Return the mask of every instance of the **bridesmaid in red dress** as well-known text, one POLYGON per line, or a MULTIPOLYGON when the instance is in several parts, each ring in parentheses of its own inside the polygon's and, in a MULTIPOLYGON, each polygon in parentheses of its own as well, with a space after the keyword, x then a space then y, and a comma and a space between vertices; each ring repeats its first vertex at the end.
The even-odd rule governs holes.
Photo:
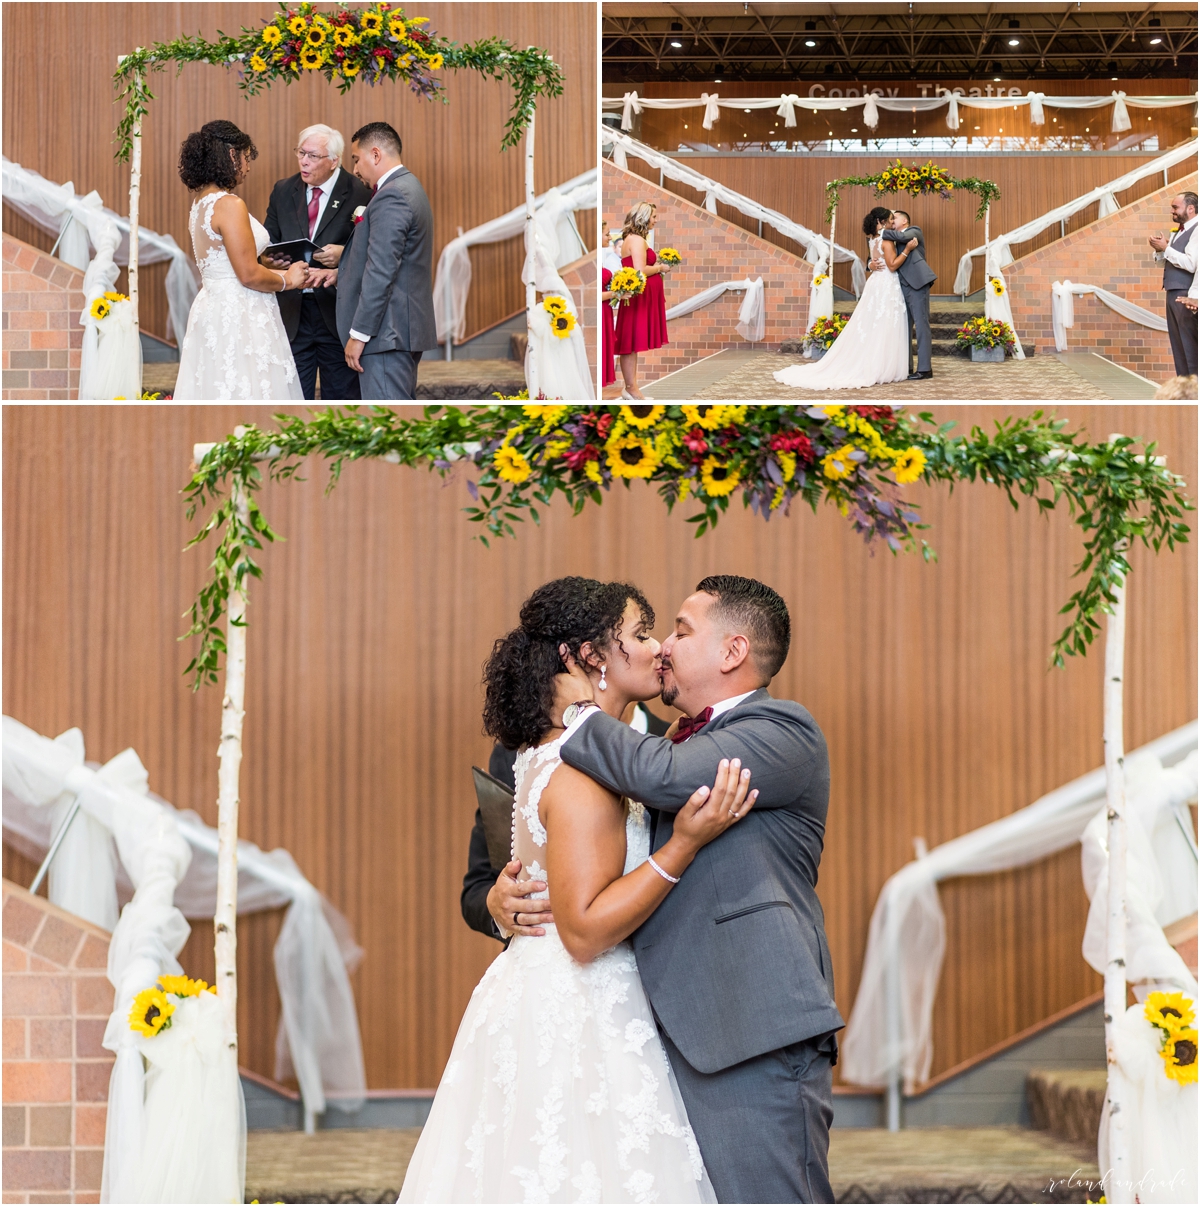
POLYGON ((603 312, 602 365, 602 388, 616 383, 616 379, 614 362, 615 348, 615 316, 610 303, 613 296, 609 289, 613 274, 608 268, 602 268, 602 279, 601 307, 603 312))
POLYGON ((669 265, 657 264, 654 250, 648 245, 647 236, 656 223, 656 206, 648 202, 641 202, 628 213, 623 227, 622 266, 632 266, 645 274, 646 284, 643 293, 620 305, 616 321, 615 346, 620 358, 625 389, 622 396, 637 399, 644 398, 637 386, 638 353, 659 348, 668 342, 665 299, 662 276, 669 270, 669 265))

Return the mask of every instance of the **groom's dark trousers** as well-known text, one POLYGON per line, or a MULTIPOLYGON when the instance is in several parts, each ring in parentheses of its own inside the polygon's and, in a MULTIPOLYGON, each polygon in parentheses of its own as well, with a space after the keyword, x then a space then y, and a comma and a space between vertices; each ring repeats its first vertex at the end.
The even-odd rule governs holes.
POLYGON ((844 1024, 834 1002, 833 973, 816 886, 828 803, 830 764, 822 732, 805 708, 759 689, 681 744, 642 734, 595 710, 563 741, 562 760, 618 793, 651 807, 653 850, 661 849, 672 833, 674 816, 698 786, 713 782, 720 759, 738 757, 752 772, 751 786, 761 792, 752 812, 700 851, 667 898, 632 938, 642 984, 651 1003, 710 1177, 720 1202, 831 1202, 827 1157, 837 1032, 844 1024))

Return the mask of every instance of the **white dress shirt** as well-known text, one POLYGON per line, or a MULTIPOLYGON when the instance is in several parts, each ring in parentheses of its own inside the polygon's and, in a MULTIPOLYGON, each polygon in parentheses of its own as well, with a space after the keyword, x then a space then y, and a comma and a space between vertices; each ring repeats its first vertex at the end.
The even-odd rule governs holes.
MULTIPOLYGON (((318 210, 316 223, 312 229, 314 234, 319 229, 331 194, 339 176, 341 169, 339 165, 327 181, 322 184, 313 186, 306 186, 306 211, 311 204, 314 188, 319 188, 321 192, 318 202, 318 210)), ((314 292, 314 288, 307 288, 302 291, 310 294, 314 292)))
MULTIPOLYGON (((376 192, 382 187, 386 180, 402 167, 402 164, 397 164, 396 166, 388 170, 378 178, 374 187, 374 192, 376 192)), ((371 336, 362 334, 351 328, 350 331, 350 337, 360 341, 365 344, 370 340, 371 336)))
POLYGON ((1178 237, 1178 232, 1168 239, 1168 245, 1163 252, 1156 253, 1155 259, 1159 262, 1167 261, 1185 272, 1196 273, 1196 251, 1197 217, 1194 216, 1181 226, 1181 232, 1191 231, 1191 237, 1182 252, 1171 245, 1171 240, 1178 237))
MULTIPOLYGON (((710 722, 719 715, 735 707, 755 692, 753 690, 742 694, 722 700, 712 706, 712 711, 710 722)), ((567 727, 563 739, 564 743, 593 715, 598 713, 602 710, 597 706, 587 708, 567 727)), ((641 714, 639 709, 631 726, 636 728, 640 732, 648 732, 637 724, 641 714)), ((690 740, 690 736, 685 740, 690 740)))

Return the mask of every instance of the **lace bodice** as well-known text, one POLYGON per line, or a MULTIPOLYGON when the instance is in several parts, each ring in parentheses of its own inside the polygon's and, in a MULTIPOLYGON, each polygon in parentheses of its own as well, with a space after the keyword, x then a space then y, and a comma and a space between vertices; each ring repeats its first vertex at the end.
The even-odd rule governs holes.
MULTIPOLYGON (((521 879, 538 879, 549 883, 544 866, 547 835, 539 813, 541 795, 557 767, 562 764, 561 747, 564 737, 544 745, 527 748, 518 755, 514 768, 516 792, 513 814, 512 855, 522 861, 521 879)), ((635 801, 626 801, 626 855, 623 874, 627 874, 646 861, 649 854, 649 818, 643 805, 635 801)), ((548 891, 537 894, 537 899, 549 895, 548 891)))
MULTIPOLYGON (((192 240, 194 257, 206 286, 225 280, 237 281, 237 277, 224 246, 223 238, 213 230, 211 223, 215 202, 229 193, 222 191, 198 198, 192 205, 189 217, 189 229, 192 240)), ((248 215, 256 246, 256 255, 261 255, 270 242, 268 231, 252 216, 248 215)))

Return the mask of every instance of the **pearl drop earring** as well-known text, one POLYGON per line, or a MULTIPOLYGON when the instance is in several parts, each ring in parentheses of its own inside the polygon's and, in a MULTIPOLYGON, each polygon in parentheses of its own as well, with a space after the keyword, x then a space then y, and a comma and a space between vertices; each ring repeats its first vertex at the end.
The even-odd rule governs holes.
POLYGON ((602 664, 601 671, 601 675, 598 686, 601 691, 607 691, 607 684, 605 676, 606 674, 606 664, 602 664))

